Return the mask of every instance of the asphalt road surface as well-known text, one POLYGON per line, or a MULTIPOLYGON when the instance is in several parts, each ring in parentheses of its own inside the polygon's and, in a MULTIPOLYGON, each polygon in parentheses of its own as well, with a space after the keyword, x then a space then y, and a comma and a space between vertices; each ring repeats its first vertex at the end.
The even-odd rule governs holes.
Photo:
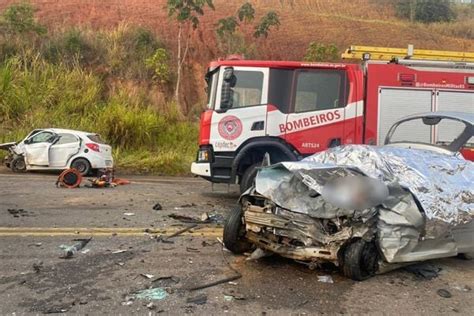
POLYGON ((211 192, 211 185, 203 180, 192 178, 131 177, 132 184, 110 189, 94 189, 83 187, 76 189, 55 188, 56 175, 34 173, 13 174, 2 168, 0 175, 0 314, 34 314, 63 312, 85 314, 146 314, 150 313, 179 314, 189 313, 218 315, 223 314, 277 315, 300 314, 392 314, 396 315, 437 314, 474 314, 474 261, 451 258, 430 262, 441 270, 439 277, 430 280, 422 279, 404 270, 397 270, 359 283, 344 278, 335 270, 310 270, 302 264, 276 257, 270 257, 254 261, 247 261, 245 256, 236 256, 224 250, 218 239, 222 233, 221 218, 225 216, 238 197, 236 191, 227 192, 227 186, 216 186, 217 192, 211 192), (200 219, 205 212, 213 219, 207 224, 200 224, 188 232, 166 240, 168 236, 191 224, 168 217, 173 214, 200 219), (68 259, 59 258, 65 252, 59 246, 73 246, 79 239, 92 238, 87 245, 68 259), (189 289, 238 275, 243 276, 232 281, 195 291, 189 289), (151 288, 156 296, 154 300, 141 299, 142 291, 151 288), (330 276, 334 283, 320 282, 320 276, 330 276), (156 203, 161 203, 162 210, 152 209, 156 203), (157 241, 159 235, 168 242, 157 241))

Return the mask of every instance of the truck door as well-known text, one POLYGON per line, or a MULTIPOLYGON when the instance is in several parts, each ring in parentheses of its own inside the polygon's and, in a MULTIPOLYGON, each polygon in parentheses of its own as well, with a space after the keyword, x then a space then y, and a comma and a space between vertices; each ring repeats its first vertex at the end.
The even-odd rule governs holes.
POLYGON ((344 70, 324 69, 298 69, 295 74, 291 113, 287 116, 286 125, 281 129, 285 131, 285 138, 287 142, 291 144, 302 154, 309 154, 345 143, 343 138, 344 132, 345 113, 344 108, 347 103, 348 88, 347 85, 347 77, 344 70))
POLYGON ((221 67, 219 76, 215 106, 215 111, 212 116, 210 142, 213 146, 216 153, 223 152, 230 152, 234 151, 245 141, 254 137, 265 136, 266 119, 268 96, 268 87, 269 69, 257 67, 221 67))

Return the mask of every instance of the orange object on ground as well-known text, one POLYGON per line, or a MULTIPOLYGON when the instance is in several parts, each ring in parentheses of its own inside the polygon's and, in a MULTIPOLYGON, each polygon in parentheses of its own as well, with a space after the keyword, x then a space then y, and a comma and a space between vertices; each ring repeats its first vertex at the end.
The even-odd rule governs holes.
POLYGON ((82 181, 82 177, 81 173, 77 170, 73 168, 72 168, 64 170, 61 174, 60 174, 56 183, 56 186, 61 187, 71 188, 75 188, 79 187, 82 181))
POLYGON ((117 178, 115 178, 112 180, 112 184, 113 183, 117 185, 124 185, 132 183, 129 180, 117 178))

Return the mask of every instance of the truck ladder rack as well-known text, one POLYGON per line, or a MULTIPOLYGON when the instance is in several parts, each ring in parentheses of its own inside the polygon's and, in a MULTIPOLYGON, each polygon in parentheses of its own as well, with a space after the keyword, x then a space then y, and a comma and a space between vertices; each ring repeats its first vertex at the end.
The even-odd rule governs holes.
POLYGON ((408 48, 395 48, 383 47, 361 46, 352 46, 341 55, 342 59, 355 59, 367 61, 370 60, 391 61, 403 59, 418 60, 444 61, 461 62, 474 62, 474 52, 458 52, 450 51, 430 50, 414 49, 414 45, 409 45, 408 48))

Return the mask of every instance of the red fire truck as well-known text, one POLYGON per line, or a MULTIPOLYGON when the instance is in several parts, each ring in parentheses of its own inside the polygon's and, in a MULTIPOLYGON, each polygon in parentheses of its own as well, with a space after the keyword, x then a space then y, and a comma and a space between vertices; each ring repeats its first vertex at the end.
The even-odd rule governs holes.
MULTIPOLYGON (((215 183, 238 183, 242 192, 249 187, 264 156, 268 151, 272 163, 299 159, 330 147, 348 144, 364 144, 381 145, 391 125, 403 116, 420 112, 435 111, 457 111, 474 113, 474 53, 464 53, 422 50, 385 48, 353 46, 343 54, 343 58, 361 58, 363 63, 326 63, 242 60, 234 59, 211 62, 206 78, 208 85, 208 106, 201 116, 198 156, 191 168, 191 172, 215 183)), ((456 135, 456 126, 448 125, 434 129, 416 126, 403 132, 408 139, 441 143, 456 135)), ((462 155, 474 161, 474 143, 471 148, 465 148, 462 155)))

